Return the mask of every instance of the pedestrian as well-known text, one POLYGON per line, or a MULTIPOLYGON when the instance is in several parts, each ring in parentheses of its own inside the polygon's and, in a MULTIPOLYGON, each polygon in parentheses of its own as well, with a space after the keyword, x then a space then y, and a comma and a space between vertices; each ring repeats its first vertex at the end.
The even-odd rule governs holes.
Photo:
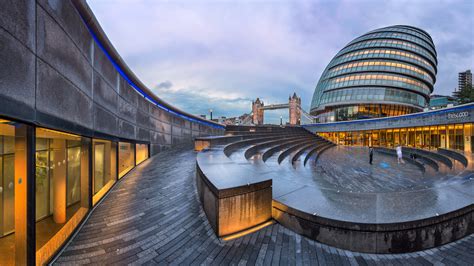
POLYGON ((372 166, 373 158, 373 148, 371 145, 369 148, 369 162, 372 166))
POLYGON ((404 163, 403 159, 402 158, 403 154, 402 156, 402 149, 401 145, 398 145, 396 148, 397 158, 397 162, 398 164, 403 163, 404 163))

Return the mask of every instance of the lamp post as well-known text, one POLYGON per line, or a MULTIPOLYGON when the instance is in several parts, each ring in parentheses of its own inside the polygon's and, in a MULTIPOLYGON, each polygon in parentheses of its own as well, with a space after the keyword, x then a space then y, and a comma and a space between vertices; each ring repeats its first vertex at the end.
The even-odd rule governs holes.
POLYGON ((210 120, 212 120, 213 119, 212 114, 212 109, 209 109, 210 115, 210 120))
POLYGON ((282 116, 280 116, 280 126, 284 125, 282 123, 282 116))

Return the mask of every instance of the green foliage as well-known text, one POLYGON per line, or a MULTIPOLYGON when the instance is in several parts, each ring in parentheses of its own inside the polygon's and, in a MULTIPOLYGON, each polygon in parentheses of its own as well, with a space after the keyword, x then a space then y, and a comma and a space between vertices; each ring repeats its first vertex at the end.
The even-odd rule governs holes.
POLYGON ((474 102, 474 88, 472 84, 468 84, 468 85, 453 93, 453 96, 458 99, 456 100, 461 104, 473 102, 474 102))

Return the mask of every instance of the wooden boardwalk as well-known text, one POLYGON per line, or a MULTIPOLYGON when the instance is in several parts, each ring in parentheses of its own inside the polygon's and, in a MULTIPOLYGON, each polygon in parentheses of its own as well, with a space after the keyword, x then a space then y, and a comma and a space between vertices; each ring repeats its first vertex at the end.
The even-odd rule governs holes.
POLYGON ((180 264, 187 265, 194 264, 285 265, 452 265, 474 265, 474 235, 441 247, 414 253, 386 255, 356 253, 327 246, 298 235, 278 224, 274 224, 259 231, 234 240, 224 242, 216 237, 205 216, 197 197, 195 181, 195 152, 190 149, 176 149, 160 153, 142 164, 122 179, 94 211, 83 227, 55 262, 55 264, 112 264, 117 265, 134 264, 180 264))

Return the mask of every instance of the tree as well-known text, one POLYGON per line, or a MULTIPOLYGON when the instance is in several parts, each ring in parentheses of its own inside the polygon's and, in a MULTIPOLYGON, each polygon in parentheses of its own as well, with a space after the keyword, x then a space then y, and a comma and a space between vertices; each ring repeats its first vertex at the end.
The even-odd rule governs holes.
POLYGON ((469 102, 474 102, 474 88, 472 84, 467 84, 467 86, 465 86, 457 91, 453 93, 453 95, 457 100, 460 104, 471 103, 469 102))

